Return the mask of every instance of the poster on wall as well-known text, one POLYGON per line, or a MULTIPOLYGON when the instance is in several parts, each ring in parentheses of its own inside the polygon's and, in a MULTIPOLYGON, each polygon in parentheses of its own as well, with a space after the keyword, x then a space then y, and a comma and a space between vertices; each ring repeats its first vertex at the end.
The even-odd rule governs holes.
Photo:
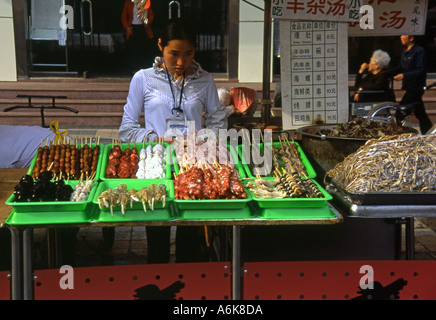
POLYGON ((348 66, 347 23, 331 21, 300 21, 280 20, 281 81, 282 91, 282 113, 283 129, 288 130, 314 124, 333 124, 347 122, 349 110, 348 103, 348 66))
POLYGON ((272 0, 272 5, 271 14, 272 18, 294 20, 298 19, 305 20, 313 20, 347 22, 349 23, 349 36, 360 36, 397 35, 408 34, 421 35, 425 33, 425 28, 428 4, 428 0, 316 0, 272 0))

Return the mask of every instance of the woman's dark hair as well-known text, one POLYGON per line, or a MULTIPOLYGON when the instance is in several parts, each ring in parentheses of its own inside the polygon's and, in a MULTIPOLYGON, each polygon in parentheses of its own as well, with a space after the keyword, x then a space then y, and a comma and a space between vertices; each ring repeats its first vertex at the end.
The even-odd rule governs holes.
POLYGON ((175 18, 168 21, 163 28, 160 36, 162 48, 163 47, 167 46, 169 41, 174 40, 188 40, 196 48, 196 35, 193 28, 192 24, 187 21, 180 18, 175 18))

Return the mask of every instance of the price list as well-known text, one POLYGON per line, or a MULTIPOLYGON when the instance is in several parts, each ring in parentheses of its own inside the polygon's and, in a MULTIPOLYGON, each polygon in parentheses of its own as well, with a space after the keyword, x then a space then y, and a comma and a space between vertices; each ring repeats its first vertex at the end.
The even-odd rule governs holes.
POLYGON ((333 21, 280 21, 281 63, 282 93, 283 123, 284 129, 293 129, 303 126, 315 124, 334 124, 348 119, 348 104, 347 57, 346 24, 333 21))

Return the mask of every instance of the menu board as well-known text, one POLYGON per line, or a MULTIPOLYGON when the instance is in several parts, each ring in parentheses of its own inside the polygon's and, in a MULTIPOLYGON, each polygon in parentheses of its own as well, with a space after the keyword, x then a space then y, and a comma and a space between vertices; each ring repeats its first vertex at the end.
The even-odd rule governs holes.
POLYGON ((315 124, 333 124, 348 122, 348 69, 347 30, 348 26, 346 22, 324 21, 300 21, 280 20, 281 81, 282 91, 282 108, 283 130, 296 129, 300 127, 315 124))

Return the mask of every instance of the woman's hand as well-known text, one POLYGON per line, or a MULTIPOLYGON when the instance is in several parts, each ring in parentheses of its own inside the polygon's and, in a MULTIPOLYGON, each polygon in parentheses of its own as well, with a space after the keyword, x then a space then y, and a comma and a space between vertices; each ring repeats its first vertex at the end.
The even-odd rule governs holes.
POLYGON ((398 81, 402 81, 404 78, 404 74, 401 73, 401 74, 396 75, 394 78, 394 80, 398 81))
POLYGON ((128 39, 133 33, 132 27, 128 27, 126 30, 126 35, 128 39))
POLYGON ((368 69, 368 65, 367 63, 363 63, 360 68, 359 72, 361 75, 364 71, 365 72, 366 69, 368 69))

